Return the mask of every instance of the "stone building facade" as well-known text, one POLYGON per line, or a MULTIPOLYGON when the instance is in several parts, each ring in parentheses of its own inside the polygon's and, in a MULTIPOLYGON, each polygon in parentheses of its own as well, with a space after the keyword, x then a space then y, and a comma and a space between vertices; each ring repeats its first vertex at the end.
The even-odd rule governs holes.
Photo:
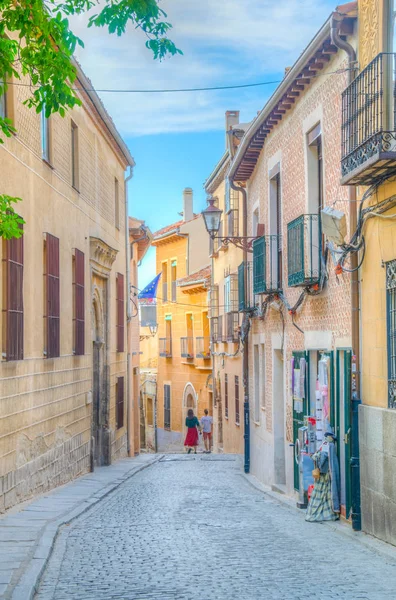
MULTIPOLYGON (((298 428, 304 425, 304 417, 315 416, 319 361, 325 362, 328 376, 329 419, 339 436, 339 457, 341 466, 343 515, 350 516, 350 480, 348 460, 350 447, 344 440, 348 427, 343 415, 350 410, 350 387, 345 383, 350 375, 352 359, 350 279, 348 275, 336 276, 331 252, 326 251, 320 227, 320 211, 325 207, 335 207, 349 215, 348 191, 340 185, 339 168, 341 140, 341 94, 347 83, 347 55, 331 43, 330 18, 302 54, 238 143, 228 174, 235 184, 246 189, 248 206, 248 236, 257 236, 254 244, 259 251, 251 254, 253 281, 250 285, 253 296, 245 310, 250 316, 249 355, 249 381, 251 472, 266 484, 297 498, 301 483, 296 459, 299 453, 298 428), (304 390, 296 393, 292 386, 301 358, 305 375, 304 390)), ((342 14, 343 33, 352 44, 356 44, 354 19, 346 9, 342 14)))
POLYGON ((0 510, 61 484, 99 465, 127 455, 126 414, 126 308, 127 302, 126 275, 126 211, 124 176, 125 170, 133 167, 134 161, 90 83, 77 64, 79 88, 83 105, 68 112, 64 118, 56 114, 47 119, 23 105, 30 88, 16 85, 9 85, 6 100, 6 113, 13 121, 18 133, 1 145, 0 176, 1 192, 22 198, 17 210, 25 221, 23 237, 19 240, 2 241, 2 324, 2 359, 0 370, 0 510))

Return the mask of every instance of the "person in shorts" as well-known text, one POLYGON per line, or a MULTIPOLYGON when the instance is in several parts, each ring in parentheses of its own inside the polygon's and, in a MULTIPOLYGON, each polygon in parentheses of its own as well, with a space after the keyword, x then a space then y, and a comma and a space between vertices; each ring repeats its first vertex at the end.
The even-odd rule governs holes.
POLYGON ((204 409, 204 415, 200 421, 202 429, 205 448, 206 454, 211 452, 212 428, 213 422, 213 417, 209 415, 208 409, 204 409))

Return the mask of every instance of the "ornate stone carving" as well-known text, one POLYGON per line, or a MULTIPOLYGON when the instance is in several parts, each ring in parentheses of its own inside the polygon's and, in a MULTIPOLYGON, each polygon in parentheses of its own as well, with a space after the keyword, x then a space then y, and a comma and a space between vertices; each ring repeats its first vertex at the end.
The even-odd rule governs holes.
POLYGON ((380 21, 379 12, 380 14, 379 0, 360 0, 359 5, 359 17, 361 33, 360 34, 360 46, 361 52, 360 65, 360 69, 366 67, 380 51, 379 37, 380 35, 380 21))
POLYGON ((90 259, 93 270, 102 276, 107 277, 109 276, 111 269, 116 257, 118 250, 113 249, 102 240, 98 238, 90 237, 90 259))

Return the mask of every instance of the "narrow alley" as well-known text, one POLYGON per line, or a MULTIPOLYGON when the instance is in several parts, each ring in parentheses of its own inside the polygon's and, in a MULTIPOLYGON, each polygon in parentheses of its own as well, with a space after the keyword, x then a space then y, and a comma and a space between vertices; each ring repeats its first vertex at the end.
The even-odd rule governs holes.
POLYGON ((159 462, 131 477, 114 492, 60 532, 35 600, 111 600, 116 599, 133 600, 302 600, 308 597, 323 600, 345 599, 352 600, 384 600, 395 597, 396 571, 394 562, 360 543, 362 533, 356 540, 327 525, 306 523, 302 512, 283 504, 252 486, 241 473, 239 458, 229 455, 193 456, 167 455, 159 462))

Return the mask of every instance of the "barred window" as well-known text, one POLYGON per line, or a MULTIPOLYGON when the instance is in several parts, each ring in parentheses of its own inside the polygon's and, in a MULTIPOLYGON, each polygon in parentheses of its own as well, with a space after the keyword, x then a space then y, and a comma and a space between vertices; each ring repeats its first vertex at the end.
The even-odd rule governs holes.
POLYGON ((239 376, 235 376, 235 422, 240 425, 240 412, 239 391, 239 376))
POLYGON ((228 376, 229 375, 225 374, 224 379, 224 391, 225 409, 225 417, 228 418, 228 376))

